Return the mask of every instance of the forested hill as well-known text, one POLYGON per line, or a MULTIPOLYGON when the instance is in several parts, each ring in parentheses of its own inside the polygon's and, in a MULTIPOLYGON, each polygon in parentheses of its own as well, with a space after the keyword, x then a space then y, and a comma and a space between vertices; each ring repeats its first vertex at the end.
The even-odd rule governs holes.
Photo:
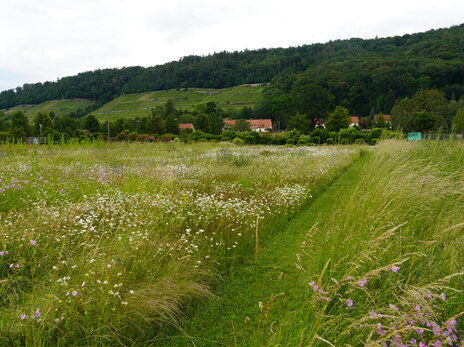
POLYGON ((0 108, 8 108, 22 104, 37 104, 48 100, 78 98, 86 98, 102 104, 124 93, 130 93, 190 87, 223 88, 248 83, 272 82, 265 95, 266 104, 264 110, 276 116, 287 106, 299 111, 294 99, 301 96, 303 85, 317 86, 313 91, 322 92, 331 103, 346 106, 352 113, 367 114, 373 105, 377 111, 389 112, 396 100, 413 94, 421 88, 434 88, 442 90, 448 98, 458 98, 464 94, 464 24, 446 29, 433 30, 423 33, 385 38, 365 40, 360 39, 340 40, 322 44, 315 44, 289 48, 263 49, 250 51, 217 53, 203 57, 189 56, 173 62, 148 68, 137 67, 97 70, 59 79, 55 82, 30 84, 0 93, 0 108))

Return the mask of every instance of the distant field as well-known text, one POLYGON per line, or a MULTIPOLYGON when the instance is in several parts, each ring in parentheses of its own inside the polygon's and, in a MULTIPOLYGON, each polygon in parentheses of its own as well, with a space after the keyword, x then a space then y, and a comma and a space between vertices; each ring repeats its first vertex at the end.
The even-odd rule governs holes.
POLYGON ((151 108, 164 105, 169 98, 173 99, 176 108, 191 109, 198 105, 213 101, 221 108, 229 110, 232 109, 240 109, 245 106, 249 107, 253 106, 262 100, 262 92, 264 87, 260 85, 243 85, 224 89, 211 89, 189 88, 178 90, 161 91, 123 95, 106 104, 102 107, 92 113, 100 120, 107 119, 108 113, 112 119, 123 118, 133 118, 147 116, 147 111, 151 108))
POLYGON ((7 115, 12 114, 17 111, 21 111, 27 115, 31 120, 37 113, 41 112, 48 113, 52 111, 57 115, 68 114, 71 112, 75 112, 79 109, 84 109, 88 106, 93 104, 90 100, 84 99, 71 99, 67 100, 54 100, 45 102, 38 105, 22 105, 11 108, 5 112, 7 115))

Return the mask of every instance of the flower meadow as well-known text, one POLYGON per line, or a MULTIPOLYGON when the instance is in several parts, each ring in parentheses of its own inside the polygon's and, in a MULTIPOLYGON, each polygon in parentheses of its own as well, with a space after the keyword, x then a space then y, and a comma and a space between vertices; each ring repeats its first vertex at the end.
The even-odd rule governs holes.
POLYGON ((464 145, 460 142, 442 142, 432 141, 415 143, 400 141, 385 141, 365 157, 356 184, 340 192, 339 203, 328 216, 318 218, 303 239, 297 257, 302 279, 306 284, 307 301, 288 323, 272 336, 274 344, 291 345, 320 345, 417 346, 464 346, 464 145))
POLYGON ((167 327, 179 327, 179 320, 191 304, 214 298, 211 287, 222 271, 246 258, 253 256, 267 225, 296 211, 311 199, 313 193, 331 181, 360 154, 356 147, 297 147, 234 146, 229 144, 136 143, 132 144, 94 143, 95 144, 42 146, 4 145, 0 148, 0 298, 0 345, 119 345, 150 344, 159 331, 167 327))

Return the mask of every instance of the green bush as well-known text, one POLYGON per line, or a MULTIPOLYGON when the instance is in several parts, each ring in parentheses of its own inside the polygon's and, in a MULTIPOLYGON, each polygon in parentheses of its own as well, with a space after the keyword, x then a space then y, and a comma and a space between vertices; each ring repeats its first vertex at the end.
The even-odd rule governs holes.
POLYGON ((129 140, 133 142, 137 140, 138 136, 138 133, 134 132, 131 132, 129 135, 129 140))
POLYGON ((350 143, 348 144, 354 143, 356 139, 361 138, 362 138, 362 133, 358 130, 354 128, 342 128, 344 129, 340 129, 339 135, 339 139, 342 144, 342 140, 346 139, 346 143, 350 143))
POLYGON ((272 138, 271 143, 273 145, 281 145, 281 141, 280 138, 276 137, 274 138, 272 138))
POLYGON ((117 141, 127 141, 129 137, 130 136, 126 133, 128 132, 123 131, 119 133, 116 137, 117 141))
POLYGON ((348 139, 347 138, 343 138, 340 140, 340 144, 345 145, 349 144, 350 143, 348 139))
POLYGON ((232 143, 233 143, 237 145, 241 145, 245 144, 245 141, 242 139, 238 137, 237 137, 233 139, 232 143))
POLYGON ((295 142, 292 138, 289 138, 288 140, 287 138, 286 145, 294 145, 295 143, 295 142))
POLYGON ((249 135, 247 136, 246 136, 244 140, 245 144, 251 145, 256 143, 256 140, 254 136, 249 135))
POLYGON ((310 134, 311 138, 318 137, 322 140, 321 141, 320 143, 326 142, 326 139, 330 137, 329 135, 329 131, 324 129, 317 129, 319 128, 312 130, 310 134))
POLYGON ((326 140, 326 144, 331 145, 335 144, 334 143, 334 139, 332 138, 327 138, 326 140))
POLYGON ((321 142, 321 138, 319 136, 316 136, 312 137, 312 142, 315 144, 320 144, 321 142))

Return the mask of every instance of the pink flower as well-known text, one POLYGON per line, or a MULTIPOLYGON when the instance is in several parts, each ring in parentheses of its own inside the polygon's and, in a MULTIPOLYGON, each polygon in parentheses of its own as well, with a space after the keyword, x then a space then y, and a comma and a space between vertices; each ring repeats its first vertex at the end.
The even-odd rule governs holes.
POLYGON ((359 280, 355 283, 359 286, 362 287, 367 283, 367 279, 364 278, 359 280))
POLYGON ((36 241, 32 240, 31 239, 29 243, 31 243, 29 244, 33 246, 36 245, 36 241))
POLYGON ((399 310, 400 309, 395 306, 391 304, 388 306, 392 309, 399 311, 399 310))
POLYGON ((446 296, 443 291, 440 295, 440 296, 442 299, 442 300, 446 301, 446 296))
POLYGON ((353 303, 352 299, 348 298, 346 301, 347 306, 350 307, 354 304, 353 303))
POLYGON ((381 323, 378 323, 376 329, 377 333, 381 336, 385 334, 385 333, 381 328, 382 324, 381 326, 381 323))
POLYGON ((399 270, 399 267, 394 265, 391 267, 391 271, 395 273, 399 270))
POLYGON ((73 296, 76 296, 77 295, 77 291, 75 290, 73 290, 72 293, 73 296))

